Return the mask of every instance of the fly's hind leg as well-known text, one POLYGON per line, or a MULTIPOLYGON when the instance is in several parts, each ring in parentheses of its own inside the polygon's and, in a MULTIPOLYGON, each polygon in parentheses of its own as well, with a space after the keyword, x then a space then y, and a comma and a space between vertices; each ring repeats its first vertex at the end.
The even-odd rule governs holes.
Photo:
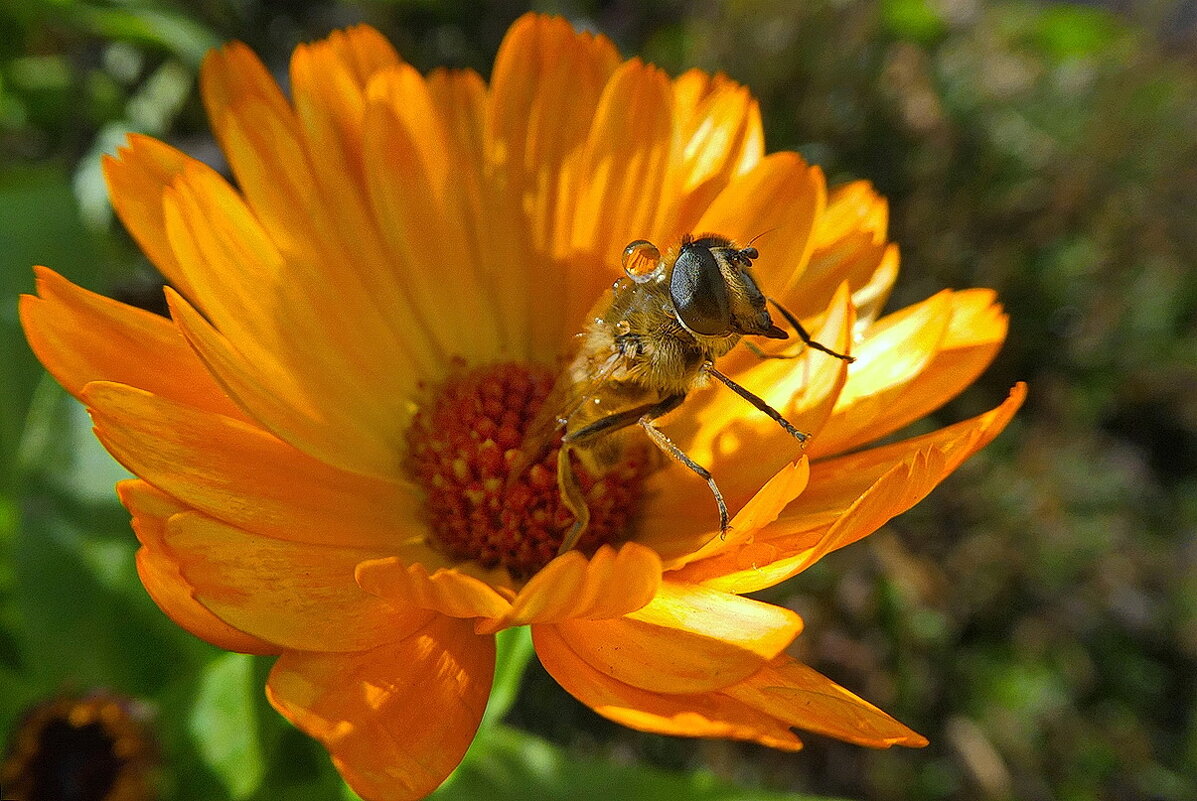
POLYGON ((574 516, 574 520, 557 553, 563 554, 574 547, 588 526, 590 514, 589 509, 574 472, 570 455, 571 447, 564 442, 558 451, 557 464, 557 483, 562 501, 574 516))
MULTIPOLYGON (((586 501, 573 470, 569 452, 576 447, 581 446, 602 436, 630 426, 646 419, 654 419, 678 407, 686 396, 682 393, 670 396, 658 402, 638 406, 606 416, 577 430, 564 434, 558 455, 557 481, 562 500, 574 516, 574 522, 564 538, 558 553, 563 554, 575 547, 588 525, 590 516, 586 501)), ((716 489, 716 495, 722 508, 722 500, 716 489)))

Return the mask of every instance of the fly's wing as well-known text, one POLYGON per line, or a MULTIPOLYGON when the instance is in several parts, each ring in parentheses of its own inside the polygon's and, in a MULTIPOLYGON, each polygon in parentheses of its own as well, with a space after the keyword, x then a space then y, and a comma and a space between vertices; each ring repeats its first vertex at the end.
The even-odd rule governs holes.
POLYGON ((542 406, 527 428, 519 450, 509 469, 508 481, 514 480, 533 464, 541 460, 551 447, 558 432, 566 426, 569 420, 585 402, 595 394, 610 377, 620 362, 621 355, 614 352, 598 359, 592 354, 580 354, 561 372, 542 406), (583 374, 579 381, 579 373, 583 374))
POLYGON ((516 479, 531 465, 541 460, 550 448, 557 433, 566 426, 570 419, 616 370, 621 358, 616 349, 605 346, 611 340, 607 318, 612 308, 618 304, 620 282, 616 282, 609 291, 604 292, 597 298, 584 319, 588 322, 577 338, 578 345, 564 368, 558 376, 544 403, 525 431, 518 455, 509 469, 508 481, 516 479))

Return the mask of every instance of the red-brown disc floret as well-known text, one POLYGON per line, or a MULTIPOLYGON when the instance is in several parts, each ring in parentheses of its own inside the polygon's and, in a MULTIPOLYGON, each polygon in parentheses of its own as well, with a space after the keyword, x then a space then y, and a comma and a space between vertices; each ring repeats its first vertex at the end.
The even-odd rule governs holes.
MULTIPOLYGON (((516 460, 525 432, 550 392, 553 376, 545 369, 516 364, 500 364, 458 371, 439 387, 415 416, 408 433, 407 470, 424 489, 427 518, 439 548, 457 560, 474 560, 486 568, 504 566, 515 577, 528 577, 554 558, 574 518, 560 497, 556 474, 560 432, 543 456, 512 478, 508 467, 516 460)), ((588 554, 603 544, 625 540, 638 505, 645 466, 642 450, 628 447, 624 458, 602 476, 593 476, 577 462, 574 470, 590 511, 590 522, 577 547, 588 554)))

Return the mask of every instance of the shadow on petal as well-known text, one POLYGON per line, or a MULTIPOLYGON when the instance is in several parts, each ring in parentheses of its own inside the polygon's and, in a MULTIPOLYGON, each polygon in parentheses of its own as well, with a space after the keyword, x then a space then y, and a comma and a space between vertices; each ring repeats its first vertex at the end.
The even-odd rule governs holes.
POLYGON ((470 622, 438 615, 408 637, 365 652, 337 653, 284 652, 272 669, 267 686, 268 698, 277 710, 307 734, 320 740, 328 749, 338 770, 356 793, 373 801, 409 801, 424 797, 442 783, 462 759, 477 730, 489 696, 495 665, 495 639, 474 634, 470 622))

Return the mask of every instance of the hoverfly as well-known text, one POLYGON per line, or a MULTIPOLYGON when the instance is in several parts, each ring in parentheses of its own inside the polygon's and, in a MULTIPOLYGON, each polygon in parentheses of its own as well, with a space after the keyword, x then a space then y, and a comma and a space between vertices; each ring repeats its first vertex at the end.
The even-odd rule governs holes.
MULTIPOLYGON (((712 376, 769 417, 801 443, 808 438, 766 402, 718 370, 714 361, 728 352, 746 335, 785 340, 788 332, 775 325, 766 305, 771 303, 807 346, 848 362, 854 360, 813 340, 794 315, 761 291, 750 269, 759 252, 751 243, 741 248, 723 235, 684 236, 663 258, 656 245, 641 239, 626 246, 622 260, 626 276, 617 280, 580 336, 580 347, 553 387, 543 408, 529 428, 521 450, 528 462, 543 455, 558 430, 564 429, 557 462, 557 481, 562 499, 576 519, 559 549, 562 554, 574 547, 589 523, 589 510, 573 470, 572 453, 594 474, 602 473, 620 454, 611 434, 637 424, 655 446, 706 481, 716 501, 722 533, 728 529, 728 510, 712 474, 685 453, 653 422, 682 404, 690 390, 712 376)), ((518 475, 525 465, 515 465, 511 475, 518 475)), ((746 341, 758 356, 768 356, 746 341)))

